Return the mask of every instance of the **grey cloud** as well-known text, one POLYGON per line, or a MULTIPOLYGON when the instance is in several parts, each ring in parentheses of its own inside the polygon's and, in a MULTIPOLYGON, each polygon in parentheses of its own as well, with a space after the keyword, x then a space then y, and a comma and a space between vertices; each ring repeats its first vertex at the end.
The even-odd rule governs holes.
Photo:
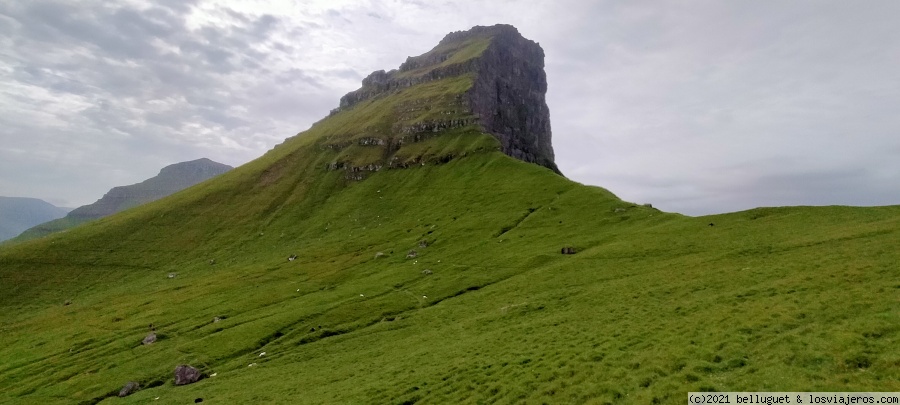
POLYGON ((184 13, 188 12, 200 2, 200 0, 155 0, 154 4, 161 7, 176 13, 184 13))
POLYGON ((830 201, 865 201, 851 196, 879 196, 881 204, 900 203, 870 173, 853 168, 876 166, 896 182, 900 171, 890 150, 900 142, 895 135, 900 123, 889 107, 900 102, 900 81, 889 69, 898 62, 898 36, 891 33, 891 16, 900 9, 896 3, 881 2, 870 10, 836 2, 808 3, 710 2, 691 7, 673 8, 643 3, 621 3, 605 13, 585 12, 599 17, 591 36, 582 26, 550 34, 549 49, 562 49, 559 59, 548 51, 549 98, 558 162, 563 171, 584 182, 607 186, 624 197, 660 201, 680 201, 674 210, 696 214, 750 207, 745 205, 826 204, 830 201), (726 183, 718 175, 727 162, 747 165, 726 183), (816 189, 816 181, 846 190, 843 196, 816 189), (625 27, 603 16, 635 21, 625 27), (602 139, 595 148, 585 147, 584 139, 602 139), (786 156, 783 166, 768 158, 786 156))
POLYGON ((286 44, 281 42, 277 42, 272 45, 273 49, 277 50, 283 53, 293 53, 295 48, 288 44, 286 44))
POLYGON ((258 71, 267 71, 267 69, 259 63, 252 59, 243 59, 241 62, 241 70, 258 71))
POLYGON ((293 68, 280 73, 275 76, 278 83, 282 85, 293 84, 297 83, 304 84, 308 87, 313 88, 321 89, 325 88, 325 84, 321 82, 321 80, 302 70, 293 68))
MULTIPOLYGON (((886 201, 900 201, 900 191, 891 184, 877 181, 867 169, 856 167, 851 168, 801 173, 782 173, 754 176, 736 182, 733 186, 716 190, 711 196, 714 201, 730 210, 743 210, 761 206, 805 205, 848 205, 861 206, 884 205, 886 201)), ((682 206, 684 210, 691 211, 697 208, 682 206)))
POLYGON ((364 77, 370 73, 369 71, 364 74, 357 71, 350 69, 333 69, 330 73, 337 77, 353 81, 361 81, 364 77))
POLYGON ((221 10, 231 18, 242 23, 247 24, 251 23, 251 18, 246 15, 236 11, 234 9, 227 7, 222 7, 221 10))
POLYGON ((169 38, 182 30, 183 18, 167 10, 159 8, 152 8, 140 11, 126 8, 120 8, 108 17, 108 22, 114 24, 117 34, 124 35, 130 39, 141 39, 145 40, 155 38, 169 38))
POLYGON ((225 47, 213 46, 198 41, 192 40, 183 42, 180 46, 180 50, 184 53, 198 57, 197 59, 203 62, 205 67, 213 69, 218 73, 229 73, 236 70, 236 66, 232 64, 231 60, 235 55, 225 47))
POLYGON ((253 21, 249 32, 255 37, 266 37, 272 33, 281 23, 280 19, 270 14, 266 14, 253 21))
POLYGON ((602 178, 602 184, 626 200, 638 203, 652 203, 654 207, 667 211, 695 215, 737 211, 766 206, 805 205, 852 205, 861 206, 884 205, 886 201, 900 201, 900 191, 890 183, 877 181, 867 169, 857 167, 829 170, 789 173, 759 173, 765 166, 747 166, 744 172, 732 170, 722 177, 706 178, 699 176, 695 178, 682 178, 678 176, 658 175, 653 178, 641 173, 627 174, 614 173, 602 178))
POLYGON ((103 9, 98 9, 99 13, 92 13, 85 9, 75 6, 70 3, 58 2, 35 1, 27 3, 22 13, 22 19, 29 22, 22 25, 28 37, 47 42, 75 44, 93 46, 112 56, 136 59, 150 58, 155 55, 148 41, 154 36, 147 34, 169 32, 164 26, 146 18, 143 14, 125 9, 120 9, 112 14, 102 14, 103 9))
POLYGON ((251 125, 252 121, 231 113, 226 109, 208 107, 204 107, 198 111, 205 121, 235 130, 239 130, 243 127, 247 127, 251 125))
POLYGON ((291 92, 276 92, 270 97, 266 98, 258 107, 260 113, 265 112, 277 117, 288 117, 302 115, 311 120, 317 120, 327 115, 329 111, 334 105, 333 98, 329 93, 314 92, 292 93, 291 92))
MULTIPOLYGON (((102 173, 126 167, 133 173, 158 170, 162 165, 198 157, 199 145, 221 147, 225 163, 238 164, 254 156, 253 148, 263 148, 294 132, 299 124, 290 122, 297 114, 284 106, 276 116, 263 117, 278 109, 273 100, 290 101, 283 88, 268 83, 288 76, 302 88, 320 86, 316 79, 301 71, 280 73, 265 65, 269 54, 259 49, 283 29, 281 19, 273 15, 250 16, 220 8, 219 12, 232 18, 232 24, 201 27, 198 31, 188 28, 185 16, 189 6, 180 2, 165 2, 140 10, 127 5, 108 7, 86 7, 60 2, 38 1, 0 6, 2 28, 12 32, 9 54, 13 63, 12 79, 20 89, 45 89, 57 98, 42 100, 31 90, 0 95, 0 100, 45 111, 39 114, 74 125, 69 129, 37 130, 31 123, 0 118, 0 136, 9 147, 0 151, 0 160, 11 162, 13 151, 40 147, 44 152, 16 161, 20 170, 41 174, 54 167, 71 176, 96 179, 101 190, 73 190, 58 184, 82 181, 72 178, 46 182, 60 187, 55 190, 77 196, 74 202, 81 205, 109 187, 143 179, 135 176, 126 181, 102 173), (56 139, 68 139, 66 147, 79 151, 78 156, 93 160, 94 165, 73 166, 59 160, 61 150, 56 139), (233 144, 244 145, 238 152, 223 150, 233 144), (37 132, 41 135, 27 139, 22 135, 37 132), (281 131, 270 135, 261 135, 272 129, 281 131), (225 144, 223 135, 235 142, 225 144), (171 52, 171 48, 183 50, 180 54, 171 52)), ((36 194, 23 191, 22 195, 46 196, 54 187, 19 184, 18 189, 41 190, 36 194)), ((280 52, 291 51, 287 44, 280 43, 280 52)))

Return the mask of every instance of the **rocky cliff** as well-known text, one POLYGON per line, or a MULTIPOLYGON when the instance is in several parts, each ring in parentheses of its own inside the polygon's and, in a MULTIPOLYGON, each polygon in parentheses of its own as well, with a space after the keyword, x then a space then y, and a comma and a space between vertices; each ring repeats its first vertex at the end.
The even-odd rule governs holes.
MULTIPOLYGON (((352 108, 361 102, 377 98, 416 85, 469 74, 472 78, 472 84, 461 96, 462 115, 471 115, 483 132, 491 134, 499 141, 503 152, 515 158, 547 167, 559 173, 554 161, 549 113, 545 98, 547 83, 544 67, 544 52, 538 44, 521 36, 515 27, 508 25, 496 25, 488 27, 477 26, 467 31, 450 33, 431 51, 416 57, 410 57, 397 69, 386 72, 380 69, 363 79, 361 88, 342 97, 339 108, 332 111, 332 115, 352 108)), ((471 124, 468 119, 454 121, 418 123, 423 128, 408 128, 408 132, 436 132, 434 128, 442 129, 471 124)))

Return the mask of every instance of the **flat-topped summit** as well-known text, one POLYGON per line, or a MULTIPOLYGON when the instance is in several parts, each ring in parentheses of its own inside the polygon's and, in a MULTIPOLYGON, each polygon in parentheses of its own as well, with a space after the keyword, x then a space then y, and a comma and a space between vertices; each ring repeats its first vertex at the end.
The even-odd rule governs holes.
MULTIPOLYGON (((544 52, 536 42, 526 39, 512 25, 477 26, 469 30, 447 34, 433 50, 419 56, 410 57, 397 69, 387 71, 381 70, 373 72, 362 81, 362 87, 343 96, 333 114, 350 109, 362 102, 420 84, 462 76, 471 76, 472 84, 459 92, 459 104, 464 111, 448 111, 447 115, 468 115, 483 132, 491 134, 500 142, 502 151, 510 156, 547 167, 557 172, 551 140, 549 112, 545 99, 547 83, 544 67, 544 52)), ((441 129, 470 124, 470 119, 436 125, 441 129)))

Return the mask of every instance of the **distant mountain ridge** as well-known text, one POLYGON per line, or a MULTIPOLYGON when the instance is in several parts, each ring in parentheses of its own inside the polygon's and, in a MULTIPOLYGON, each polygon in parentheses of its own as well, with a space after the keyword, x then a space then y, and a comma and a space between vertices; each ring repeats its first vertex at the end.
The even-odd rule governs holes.
POLYGON ((71 209, 65 208, 57 207, 45 201, 36 198, 18 197, 6 197, 0 196, 0 241, 6 240, 14 237, 29 228, 42 223, 64 217, 71 209))
POLYGON ((67 229, 85 222, 114 214, 121 211, 157 200, 233 169, 231 166, 216 162, 206 158, 172 164, 161 169, 158 175, 139 183, 125 186, 118 186, 111 189, 104 196, 94 203, 76 208, 68 213, 64 218, 55 219, 28 229, 19 236, 16 240, 29 240, 67 229))
POLYGON ((142 182, 126 186, 114 187, 95 203, 79 207, 71 211, 67 217, 88 220, 104 217, 126 209, 156 200, 228 171, 233 167, 204 158, 195 160, 174 164, 164 167, 158 175, 142 182))

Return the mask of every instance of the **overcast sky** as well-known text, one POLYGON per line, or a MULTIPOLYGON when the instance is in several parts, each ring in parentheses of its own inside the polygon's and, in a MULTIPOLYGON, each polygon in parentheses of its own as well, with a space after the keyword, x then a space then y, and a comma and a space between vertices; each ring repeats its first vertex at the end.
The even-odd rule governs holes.
POLYGON ((624 199, 690 215, 735 211, 761 206, 798 205, 900 205, 900 1, 755 0, 703 1, 344 1, 94 1, 0 0, 0 195, 34 197, 70 207, 91 203, 113 186, 135 183, 155 175, 165 165, 204 157, 235 166, 249 161, 328 114, 344 93, 355 89, 372 70, 396 68, 407 57, 429 51, 445 34, 478 25, 511 24, 545 49, 553 139, 558 167, 572 180, 607 188, 624 199))

